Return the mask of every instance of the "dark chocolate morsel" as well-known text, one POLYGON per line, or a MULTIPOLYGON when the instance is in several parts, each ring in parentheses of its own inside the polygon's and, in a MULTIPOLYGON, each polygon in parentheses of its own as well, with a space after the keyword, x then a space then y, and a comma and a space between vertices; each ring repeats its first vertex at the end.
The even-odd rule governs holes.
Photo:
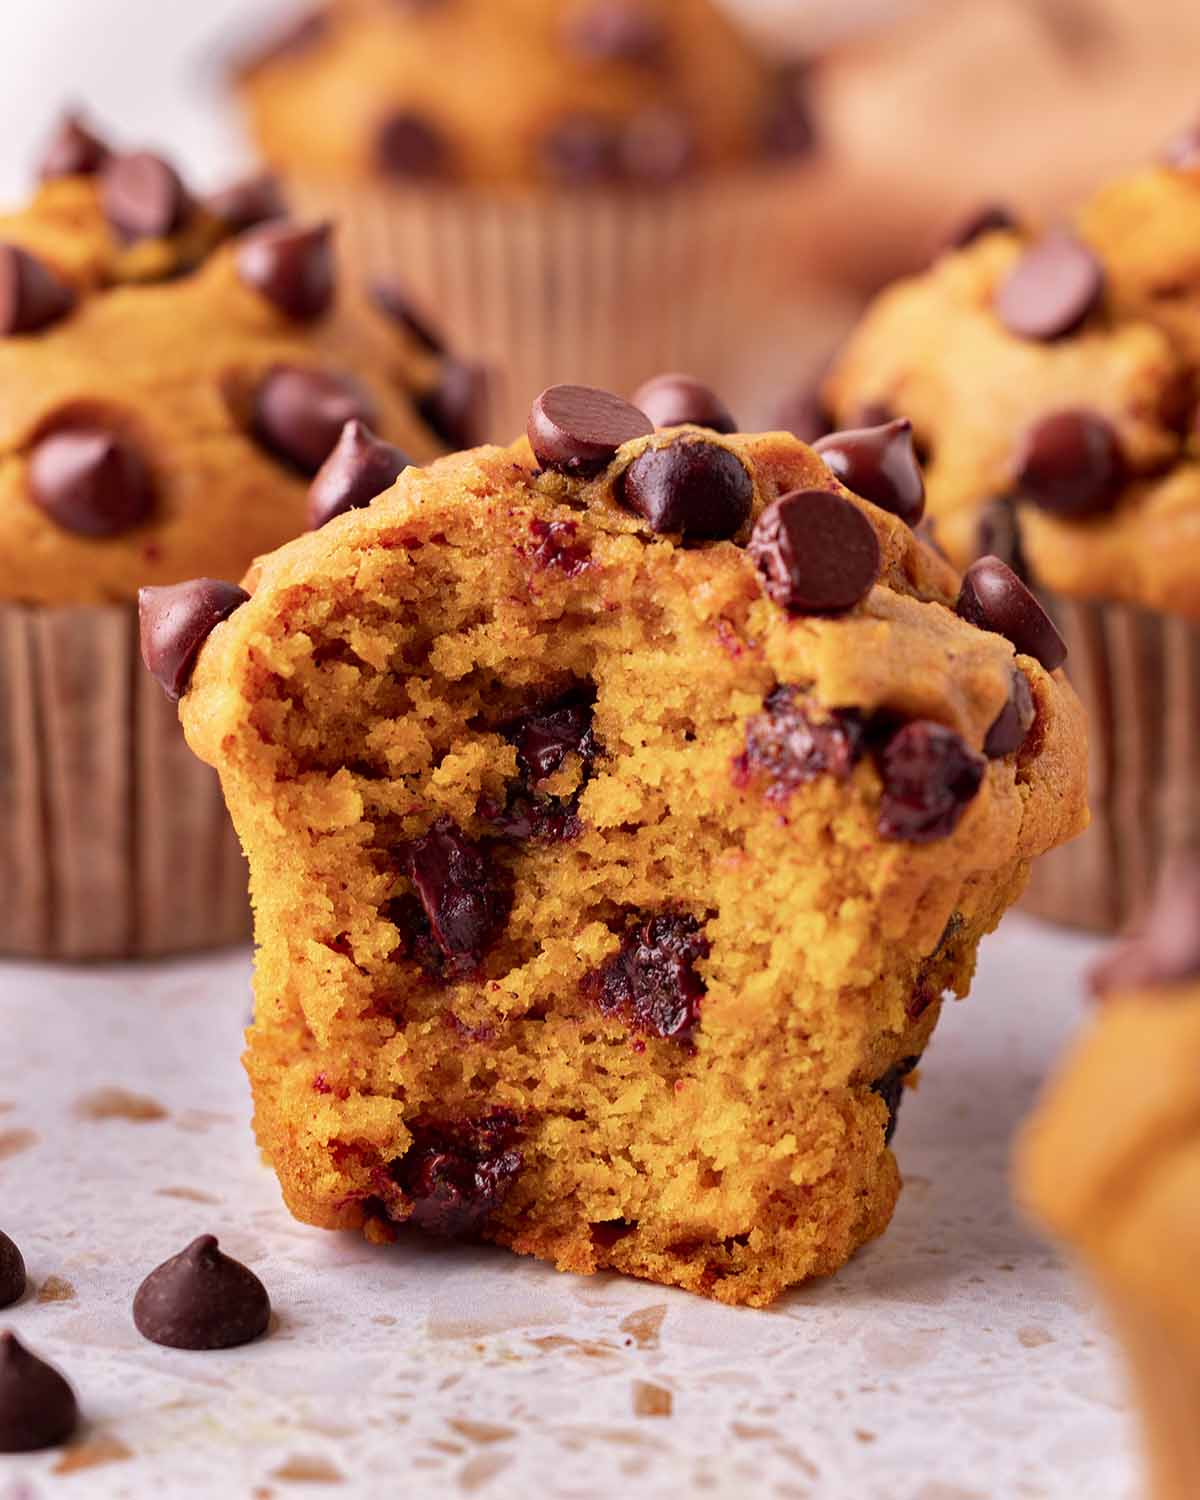
POLYGON ((370 289, 371 301, 380 312, 407 332, 422 349, 431 354, 444 354, 445 342, 426 317, 413 304, 405 288, 395 281, 388 280, 375 282, 370 289))
POLYGON ((142 588, 138 596, 141 653, 144 664, 173 702, 177 701, 186 689, 198 652, 216 625, 228 617, 250 598, 249 594, 236 585, 218 580, 200 578, 174 585, 142 588))
POLYGON ((1010 641, 1019 653, 1033 657, 1048 671, 1054 671, 1066 661, 1067 648, 1052 620, 1032 593, 1002 560, 993 555, 977 560, 965 573, 956 608, 961 617, 982 629, 1000 634, 1010 641))
POLYGON ((375 161, 379 169, 388 176, 402 178, 430 179, 444 176, 451 166, 447 143, 431 122, 422 115, 406 110, 398 110, 384 119, 377 129, 374 146, 375 161))
POLYGON ((105 216, 114 230, 128 242, 168 238, 181 228, 190 210, 190 198, 180 176, 168 162, 148 151, 111 157, 101 170, 101 195, 105 216))
POLYGON ((487 371, 482 365, 470 363, 449 355, 442 363, 435 386, 418 397, 414 405, 419 415, 435 435, 448 447, 454 450, 472 448, 483 440, 489 383, 487 371))
POLYGON ((1107 419, 1090 410, 1065 410, 1052 413, 1030 426, 1021 439, 1013 464, 1013 482, 1020 498, 1063 520, 1082 521, 1109 511, 1115 503, 1128 475, 1117 434, 1107 419))
POLYGON ((144 461, 128 439, 102 427, 78 427, 53 430, 37 442, 29 457, 28 478, 32 498, 58 525, 75 534, 93 538, 106 538, 123 534, 147 520, 154 506, 154 483, 144 461))
POLYGON ((58 1371, 25 1348, 11 1332, 0 1333, 0 1454, 33 1452, 64 1444, 77 1428, 79 1416, 76 1398, 69 1384, 58 1371))
POLYGON ((206 208, 233 233, 240 233, 271 221, 287 217, 287 205, 279 179, 271 173, 260 173, 242 179, 211 195, 206 202, 206 208))
POLYGON ((653 432, 654 425, 646 414, 614 394, 591 387, 572 385, 555 385, 542 392, 532 405, 526 431, 537 461, 545 467, 576 475, 594 474, 607 466, 623 444, 653 432))
POLYGON ((958 735, 941 724, 918 720, 901 727, 878 755, 883 788, 878 827, 883 839, 925 844, 951 835, 980 788, 986 771, 986 760, 970 751, 958 735))
POLYGON ((688 375, 679 373, 665 373, 646 382, 632 395, 631 404, 645 414, 659 429, 685 425, 695 425, 723 434, 737 432, 737 423, 729 409, 708 386, 688 375))
POLYGON ((680 533, 685 539, 700 541, 732 538, 750 517, 754 494, 753 483, 743 462, 731 451, 714 443, 680 437, 663 447, 649 447, 621 474, 616 495, 622 506, 643 517, 655 533, 680 533))
POLYGON ((244 235, 237 248, 236 263, 240 279, 287 317, 298 322, 315 321, 331 308, 335 291, 335 273, 332 246, 332 226, 328 223, 308 224, 280 221, 257 228, 244 235))
POLYGON ((310 530, 318 529, 337 516, 365 506, 390 487, 411 462, 400 449, 380 439, 362 421, 354 420, 347 423, 335 447, 316 476, 309 491, 308 522, 310 530))
POLYGON ((763 145, 769 156, 787 158, 807 154, 818 144, 809 90, 810 68, 804 64, 791 64, 780 70, 763 128, 763 145))
POLYGON ((785 495, 768 507, 759 518, 749 544, 749 553, 763 578, 763 590, 777 603, 793 614, 835 614, 849 611, 867 595, 878 578, 882 556, 874 528, 860 507, 833 491, 805 490, 785 495))
POLYGON ((17 245, 0 242, 0 336, 30 333, 41 330, 66 316, 75 305, 76 297, 73 289, 42 261, 17 245))
POLYGON ((1020 225, 1010 210, 1002 204, 990 203, 979 206, 953 226, 943 239, 939 248, 941 252, 965 249, 986 234, 997 232, 1013 232, 1019 230, 1020 225))
POLYGON ((774 420, 781 430, 790 433, 803 442, 811 444, 829 433, 833 425, 831 417, 824 404, 821 393, 821 380, 815 379, 808 384, 797 389, 782 402, 774 420))
POLYGON ((995 311, 1007 329, 1019 337, 1043 341, 1057 339, 1075 331, 1102 300, 1105 283, 1103 267, 1091 249, 1073 235, 1060 231, 1050 234, 1024 253, 998 288, 995 297, 995 311))
POLYGON ((243 1345, 261 1336, 268 1327, 271 1308, 268 1295, 260 1279, 245 1266, 222 1253, 214 1235, 204 1235, 149 1274, 138 1289, 133 1304, 133 1321, 144 1338, 167 1347, 191 1350, 225 1349, 243 1345))
POLYGON ((995 555, 1006 563, 1022 581, 1028 581, 1031 576, 1029 567, 1023 548, 1020 521, 1016 504, 1009 496, 986 502, 981 510, 977 529, 975 550, 977 556, 995 555))
POLYGON ((0 1231, 0 1308, 7 1307, 19 1300, 24 1294, 26 1287, 26 1270, 23 1258, 17 1245, 4 1233, 0 1231))
POLYGON ((621 135, 619 154, 619 174, 631 184, 666 185, 682 179, 695 166, 697 148, 695 133, 689 120, 678 111, 664 106, 644 109, 627 123, 621 135))
POLYGON ((561 117, 542 137, 540 152, 542 163, 552 179, 565 186, 589 186, 618 180, 622 174, 622 150, 621 133, 613 122, 591 114, 577 113, 561 117))
POLYGON ((313 367, 280 364, 270 369, 260 384, 255 397, 254 430, 259 440, 274 454, 307 475, 314 476, 334 448, 347 422, 357 419, 372 427, 376 420, 375 409, 363 390, 349 377, 313 367))
POLYGON ((643 0, 584 0, 583 4, 575 7, 567 17, 565 35, 567 43, 576 56, 588 62, 655 66, 663 60, 667 37, 660 16, 654 13, 643 0))
POLYGON ((508 908, 491 859, 485 847, 470 840, 449 818, 442 818, 430 831, 407 847, 405 865, 434 937, 445 958, 462 965, 476 965, 498 936, 508 908))
POLYGON ((914 528, 924 515, 925 499, 924 480, 913 442, 912 423, 906 418, 900 418, 879 426, 836 432, 818 440, 814 446, 836 478, 854 493, 898 517, 914 528))
POLYGON ((68 113, 61 120, 47 144, 38 166, 38 177, 43 182, 66 177, 95 175, 108 161, 110 154, 108 147, 89 127, 77 113, 68 113))
POLYGON ((1018 751, 1025 742, 1036 718, 1036 708, 1028 681, 1023 672, 1015 669, 1012 674, 1009 697, 1000 713, 989 729, 984 742, 984 754, 989 759, 1001 759, 1018 751))

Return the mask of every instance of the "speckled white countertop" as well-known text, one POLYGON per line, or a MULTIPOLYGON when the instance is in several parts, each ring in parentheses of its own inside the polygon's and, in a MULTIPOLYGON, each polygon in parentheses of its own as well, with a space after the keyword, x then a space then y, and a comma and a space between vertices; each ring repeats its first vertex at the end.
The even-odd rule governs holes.
POLYGON ((1039 1077, 1079 1015, 1078 972, 1091 947, 1015 918, 986 947, 974 997, 947 1012, 917 1095, 906 1098, 897 1143, 908 1186, 892 1230, 837 1278, 789 1295, 769 1313, 733 1310, 618 1277, 571 1278, 497 1250, 405 1244, 383 1251, 291 1223, 252 1145, 238 1056, 250 969, 244 954, 170 967, 89 971, 0 966, 0 1223, 24 1248, 34 1289, 1 1319, 75 1382, 89 1425, 66 1454, 0 1460, 0 1500, 195 1500, 455 1496, 676 1500, 686 1496, 836 1500, 1130 1500, 1136 1494, 1129 1422, 1114 1354, 1078 1282, 1014 1217, 1004 1191, 1008 1142, 1039 1077), (130 1324, 130 1299, 144 1272, 208 1230, 261 1274, 274 1299, 277 1326, 263 1343, 230 1353, 188 1355, 144 1343, 130 1324))

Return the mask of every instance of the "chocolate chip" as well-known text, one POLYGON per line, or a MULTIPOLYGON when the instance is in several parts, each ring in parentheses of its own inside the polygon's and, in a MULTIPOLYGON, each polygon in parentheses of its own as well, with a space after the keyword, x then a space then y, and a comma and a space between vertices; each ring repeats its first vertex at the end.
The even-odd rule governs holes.
POLYGON ((336 445, 315 478, 309 492, 308 507, 308 523, 311 530, 319 529, 331 520, 352 510, 364 507, 390 487, 411 462, 401 450, 377 437, 362 421, 356 420, 347 423, 336 445))
POLYGON ((298 322, 313 321, 323 316, 332 305, 335 289, 335 273, 332 246, 332 229, 329 223, 305 225, 281 221, 261 227, 244 236, 237 247, 236 265, 241 281, 263 297, 287 317, 298 322))
POLYGON ((817 140, 810 99, 810 70, 805 64, 793 64, 782 69, 777 78, 773 98, 763 127, 763 144, 767 154, 774 157, 785 158, 806 154, 814 148, 817 140))
POLYGON ((981 511, 977 529, 976 548, 978 556, 995 555, 1006 563, 1023 582, 1032 576, 1023 550, 1020 521, 1013 499, 1005 497, 987 502, 981 511))
POLYGON ((1200 171, 1200 120, 1191 126, 1175 135, 1163 150, 1162 157, 1163 164, 1175 170, 1190 172, 1200 171))
POLYGON ((171 700, 178 700, 186 688, 199 651, 213 629, 249 599, 250 595, 236 585, 218 580, 199 578, 171 586, 142 588, 138 595, 141 655, 146 668, 162 686, 171 700))
POLYGON ((579 814, 581 796, 602 750, 593 730, 594 703, 592 690, 576 689, 563 698, 532 710, 502 727, 501 731, 517 751, 518 777, 508 783, 504 805, 482 798, 477 813, 500 837, 521 842, 532 840, 543 843, 564 842, 578 837, 584 830, 579 814), (579 784, 569 796, 559 796, 546 792, 540 784, 554 775, 572 753, 578 757, 580 769, 579 784))
POLYGON ((63 318, 75 305, 75 291, 42 261, 16 245, 0 243, 0 337, 38 331, 63 318))
POLYGON ((662 448, 647 448, 620 476, 615 494, 620 504, 644 518, 654 533, 680 533, 685 539, 694 541, 731 539, 750 517, 754 492, 752 482, 744 464, 734 453, 713 443, 679 438, 662 448))
POLYGON ((239 233, 287 216, 287 204, 278 178, 269 173, 260 173, 240 180, 213 194, 207 199, 206 206, 211 214, 223 223, 231 233, 239 233))
POLYGON ((769 597, 793 614, 836 614, 850 610, 870 592, 880 574, 881 554, 875 530, 861 509, 837 493, 819 490, 796 491, 780 498, 760 515, 747 549, 763 578, 763 588, 769 597))
POLYGON ((543 136, 540 149, 543 164, 552 178, 565 186, 589 186, 618 180, 622 174, 621 133, 611 121, 590 114, 576 113, 560 118, 543 136))
POLYGON ((132 1318, 138 1331, 149 1341, 168 1347, 191 1350, 226 1349, 243 1345, 261 1336, 267 1330, 271 1308, 268 1293, 259 1278, 245 1266, 222 1253, 214 1235, 203 1235, 148 1275, 135 1295, 132 1318))
POLYGON ((1091 970, 1089 977, 1093 992, 1099 996, 1193 983, 1200 979, 1200 853, 1193 848, 1175 852, 1167 858, 1158 877, 1150 908, 1143 925, 1091 970))
POLYGON ((624 931, 618 951, 583 981, 583 993, 608 1017, 619 1017, 635 1031, 668 1039, 688 1042, 699 1022, 701 1004, 707 988, 694 966, 711 952, 698 920, 689 914, 666 912, 634 919, 624 931))
POLYGON ((101 193, 104 213, 112 228, 127 241, 168 238, 180 229, 190 209, 190 199, 181 178, 171 165, 148 151, 112 157, 105 165, 101 174, 101 193))
POLYGON ((896 1063, 871 1085, 871 1091, 880 1097, 886 1107, 888 1115, 884 1138, 885 1145, 891 1144, 898 1122, 898 1114, 905 1090, 905 1080, 919 1064, 920 1057, 908 1056, 896 1063))
POLYGON ((643 0, 586 0, 568 15, 565 31, 567 43, 577 56, 588 62, 655 66, 663 60, 667 38, 661 18, 651 12, 643 0))
POLYGON ((949 836, 956 828, 967 805, 975 798, 982 784, 987 762, 970 751, 958 735, 940 724, 916 720, 894 733, 878 758, 884 785, 878 827, 882 838, 921 844, 949 836))
POLYGON ((622 445, 653 432, 655 426, 643 412, 614 394, 596 388, 574 385, 555 385, 542 392, 531 408, 526 433, 539 464, 572 475, 592 475, 609 465, 622 445))
POLYGON ((737 432, 737 423, 731 412, 714 392, 703 383, 685 374, 667 372, 644 383, 631 398, 633 406, 644 413, 659 429, 685 425, 697 425, 722 434, 737 432))
POLYGON ((914 446, 911 421, 901 417, 881 426, 854 429, 834 433, 818 440, 814 446, 836 478, 854 493, 898 517, 914 528, 924 515, 925 499, 924 479, 914 446))
POLYGON ((7 1307, 19 1300, 24 1294, 26 1287, 26 1270, 23 1258, 16 1244, 4 1233, 0 1231, 0 1308, 7 1307))
POLYGON ((820 710, 804 702, 801 688, 786 683, 774 689, 764 701, 763 712, 747 721, 744 750, 735 762, 735 781, 742 786, 759 777, 766 781, 765 796, 771 801, 786 802, 798 787, 811 782, 824 773, 846 782, 863 754, 867 730, 861 714, 854 710, 820 710))
POLYGON ((111 156, 107 145, 88 127, 77 113, 69 113, 61 120, 44 151, 38 169, 39 180, 45 181, 74 176, 91 176, 99 172, 111 156))
POLYGON ((75 1393, 58 1371, 28 1351, 11 1332, 0 1333, 0 1453, 21 1453, 37 1451, 64 1444, 77 1428, 79 1416, 75 1393))
POLYGON ((373 303, 385 316, 405 330, 422 349, 431 354, 442 354, 446 351, 444 340, 412 303, 406 290, 395 281, 376 282, 370 289, 370 296, 373 303))
POLYGON ((1028 680, 1020 670, 1013 670, 1008 701, 987 732, 984 743, 984 754, 989 759, 1001 759, 1018 751, 1024 744, 1036 718, 1036 708, 1028 680))
POLYGON ((965 249, 987 234, 998 232, 1017 232, 1020 226, 1012 212, 1004 205, 992 203, 979 206, 955 225, 942 241, 939 249, 943 252, 965 249))
POLYGON ((547 779, 561 768, 568 754, 578 754, 588 766, 600 752, 593 731, 593 706, 591 697, 573 693, 565 699, 527 713, 507 727, 505 732, 516 748, 518 765, 523 776, 532 784, 547 779))
POLYGON ((361 388, 348 377, 312 367, 277 365, 268 372, 255 395, 254 432, 269 450, 304 473, 314 476, 335 446, 347 422, 357 419, 371 426, 377 421, 373 406, 361 388))
POLYGON ((995 311, 1007 329, 1019 337, 1043 341, 1053 340, 1074 332, 1099 304, 1103 296, 1105 280, 1102 264, 1088 247, 1072 235, 1061 231, 1051 234, 1024 253, 999 287, 995 296, 995 311))
POLYGON ((641 111, 629 121, 621 135, 619 153, 620 176, 632 183, 663 185, 673 183, 686 175, 695 164, 697 152, 696 136, 690 122, 676 110, 662 106, 641 111))
POLYGON ((409 844, 405 854, 405 871, 412 881, 436 941, 445 957, 463 967, 475 967, 495 940, 507 914, 507 904, 492 863, 484 848, 470 840, 449 818, 441 818, 427 834, 409 844))
POLYGON ((128 440, 105 428, 80 427, 55 430, 37 442, 29 458, 29 484, 33 500, 60 526, 76 534, 93 538, 113 537, 133 529, 147 519, 154 507, 154 484, 145 463, 128 440))
POLYGON ((416 1121, 410 1127, 413 1139, 409 1151, 392 1166, 391 1175, 409 1202, 412 1212, 407 1222, 427 1233, 446 1238, 478 1235, 506 1198, 523 1166, 523 1155, 514 1148, 519 1138, 519 1123, 511 1111, 499 1110, 482 1119, 459 1123, 416 1121))
POLYGON ((777 413, 776 422, 780 429, 790 433, 804 443, 813 444, 821 437, 829 433, 833 424, 829 413, 824 404, 821 393, 821 381, 816 380, 800 388, 785 400, 777 413))
POLYGON ((1048 671, 1054 671, 1066 661, 1067 648, 1053 622, 1036 598, 1007 565, 996 556, 987 556, 976 561, 965 574, 956 607, 960 616, 979 628, 999 634, 1008 639, 1019 653, 1033 657, 1048 671))
POLYGON ((386 175, 403 178, 431 179, 446 175, 450 164, 447 144, 433 124, 424 117, 411 111, 399 110, 387 117, 377 129, 374 145, 374 156, 377 165, 386 175))
POLYGON ((1044 417, 1024 432, 1013 465, 1014 481, 1020 497, 1061 519, 1077 522, 1111 511, 1126 480, 1127 472, 1119 440, 1111 424, 1097 413, 1086 410, 1064 410, 1044 417))
POLYGON ((442 363, 435 386, 418 397, 415 403, 417 412, 434 434, 452 450, 469 449, 482 441, 485 427, 489 381, 487 371, 483 366, 448 357, 442 363))

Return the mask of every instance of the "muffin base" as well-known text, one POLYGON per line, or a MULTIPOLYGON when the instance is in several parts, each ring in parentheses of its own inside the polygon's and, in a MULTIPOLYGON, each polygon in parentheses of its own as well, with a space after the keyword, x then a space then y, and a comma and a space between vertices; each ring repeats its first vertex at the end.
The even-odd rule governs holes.
POLYGON ((0 909, 0 954, 41 958, 84 960, 161 956, 247 941, 251 931, 246 868, 213 772, 193 759, 184 742, 175 710, 140 664, 136 610, 131 605, 67 608, 41 608, 0 604, 0 867, 7 898, 0 909))

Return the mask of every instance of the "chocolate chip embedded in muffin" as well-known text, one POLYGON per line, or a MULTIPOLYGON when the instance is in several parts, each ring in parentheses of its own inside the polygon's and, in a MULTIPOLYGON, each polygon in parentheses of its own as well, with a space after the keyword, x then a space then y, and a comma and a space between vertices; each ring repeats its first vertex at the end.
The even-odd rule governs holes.
POLYGON ((805 64, 794 64, 781 69, 776 78, 773 94, 763 126, 762 140, 764 149, 769 156, 787 158, 808 154, 818 142, 810 96, 810 70, 805 64))
POLYGON ((316 476, 310 488, 308 518, 309 528, 315 530, 338 516, 367 505, 394 484, 401 473, 410 466, 410 460, 400 449, 383 441, 358 419, 347 423, 335 447, 316 476))
POLYGON ((686 1043, 697 1025, 706 988, 694 965, 710 955, 710 946, 697 919, 686 913, 668 912, 636 917, 624 931, 618 951, 597 972, 584 979, 584 993, 606 1017, 619 1017, 637 1032, 686 1043))
POLYGON ((0 1309, 9 1306, 17 1301, 23 1296, 26 1289, 26 1270, 24 1260, 18 1247, 8 1236, 0 1231, 0 1309))
POLYGON ((923 844, 950 836, 982 785, 987 763, 971 751, 956 733, 938 724, 918 720, 903 727, 892 736, 878 757, 884 787, 878 827, 883 838, 923 844))
POLYGON ((953 226, 943 239, 939 247, 939 253, 964 249, 986 234, 997 232, 1013 232, 1020 229, 1019 222, 1005 205, 992 203, 981 205, 953 226))
POLYGON ((38 176, 43 182, 66 177, 96 175, 107 162, 111 154, 109 148, 90 128, 79 114, 71 112, 62 119, 46 146, 38 168, 38 176))
POLYGON ((899 418, 882 425, 833 433, 818 440, 813 446, 836 478, 850 490, 915 527, 923 517, 925 504, 925 484, 913 439, 912 424, 907 418, 899 418))
POLYGON ((559 385, 548 388, 535 400, 528 418, 528 439, 539 464, 566 474, 584 476, 597 473, 611 462, 621 445, 652 433, 655 427, 646 414, 612 393, 590 387, 571 385, 559 385))
POLYGON ((958 614, 980 628, 998 633, 1010 640, 1018 652, 1036 658, 1047 671, 1054 671, 1066 661, 1067 648, 1052 620, 1034 596, 1009 567, 996 556, 987 556, 975 562, 965 575, 956 607, 958 614))
POLYGON ((105 215, 113 228, 125 241, 168 238, 181 228, 190 210, 191 200, 179 174, 166 160, 147 151, 110 157, 101 170, 102 199, 105 215))
POLYGON ((1013 478, 1020 497, 1065 520, 1083 520, 1104 513, 1115 504, 1128 474, 1119 440, 1111 424, 1099 414, 1088 410, 1058 410, 1039 420, 1024 433, 1013 462, 1013 478))
POLYGON ((658 66, 664 59, 667 38, 662 19, 642 0, 580 0, 567 14, 564 24, 564 38, 571 51, 585 62, 622 63, 641 66, 658 66))
POLYGON ((230 233, 240 233, 274 220, 286 218, 288 213, 287 203, 279 180, 273 173, 259 173, 241 179, 210 195, 204 204, 209 212, 222 223, 230 233))
POLYGON ((438 438, 453 450, 475 447, 482 439, 488 392, 488 374, 483 366, 447 356, 443 360, 434 386, 421 394, 415 402, 418 413, 438 438))
POLYGON ((37 332, 66 316, 73 308, 76 300, 74 290, 40 259, 15 245, 0 243, 0 336, 37 332))
POLYGON ((26 1349, 11 1332, 0 1333, 0 1454, 34 1452, 63 1444, 72 1436, 78 1424, 79 1414, 75 1393, 60 1373, 26 1349))
POLYGON ((764 701, 762 713, 751 718, 746 725, 745 748, 734 763, 735 779, 740 785, 760 776, 766 779, 766 797, 784 803, 797 788, 826 773, 841 781, 847 780, 863 753, 866 735, 863 715, 853 710, 820 712, 805 702, 801 688, 785 684, 773 689, 764 701))
POLYGON ((631 397, 631 404, 645 414, 658 429, 687 425, 699 426, 726 435, 737 430, 737 422, 723 401, 705 384, 687 375, 679 373, 665 373, 645 382, 631 397))
POLYGON ((245 1266, 222 1253, 214 1235, 202 1235, 180 1253, 156 1268, 142 1283, 133 1302, 133 1320, 139 1332, 149 1341, 169 1347, 192 1350, 228 1349, 249 1343, 266 1332, 270 1317, 270 1299, 260 1279, 245 1266))
POLYGON ((522 1153, 515 1147, 520 1137, 519 1120, 509 1111, 497 1110, 487 1117, 462 1123, 418 1121, 411 1126, 412 1142, 408 1152, 392 1166, 391 1176, 408 1201, 410 1213, 406 1221, 425 1232, 445 1239, 478 1235, 509 1194, 523 1165, 522 1153))
POLYGON ((890 1144, 894 1137, 898 1122, 898 1114, 905 1090, 905 1081, 918 1065, 921 1058, 910 1056, 900 1060, 871 1085, 871 1091, 879 1096, 887 1109, 887 1119, 884 1136, 885 1144, 890 1144))
POLYGON ((309 322, 322 317, 332 305, 335 292, 335 275, 331 241, 333 227, 328 223, 305 225, 284 221, 257 228, 244 235, 237 250, 236 264, 241 280, 287 317, 299 322, 309 322))
POLYGON ((404 870, 411 880, 439 948, 450 963, 467 972, 477 966, 502 930, 508 905, 498 872, 484 847, 471 841, 449 818, 442 818, 424 835, 411 843, 404 852, 404 870))
POLYGON ((733 453, 717 444, 679 437, 666 447, 648 448, 621 474, 616 494, 621 505, 644 518, 655 533, 678 533, 686 540, 704 541, 733 538, 749 519, 753 501, 753 484, 743 462, 733 453))
POLYGON ((1021 750, 1036 719, 1036 707, 1028 681, 1023 672, 1014 668, 1011 678, 1010 693, 1005 705, 987 732, 984 743, 984 754, 989 759, 1002 759, 1021 750))
POLYGON ((371 427, 378 421, 373 405, 362 388, 348 376, 317 368, 283 365, 270 369, 258 387, 254 407, 254 432, 269 450, 304 473, 315 475, 332 451, 348 421, 358 420, 371 427))
POLYGON ((374 150, 376 164, 385 175, 398 178, 438 178, 450 171, 450 153, 447 143, 435 125, 423 115, 409 110, 398 110, 385 118, 376 130, 374 150))
POLYGON ((768 507, 759 518, 749 544, 749 552, 763 578, 763 590, 778 604, 793 614, 834 614, 848 612, 868 594, 878 578, 881 560, 878 538, 869 520, 857 506, 833 491, 805 490, 785 495, 768 507))
POLYGON ((41 509, 65 530, 90 538, 107 538, 121 535, 146 521, 155 507, 155 485, 143 458, 128 438, 99 426, 78 426, 52 431, 38 441, 29 456, 28 478, 31 496, 41 509))
POLYGON ((1024 253, 996 291, 995 311, 1009 331, 1021 337, 1045 342, 1073 333, 1097 307, 1103 297, 1105 281, 1103 267, 1094 252, 1075 236, 1060 231, 1048 235, 1024 253))
POLYGON ((237 585, 210 579, 198 579, 175 585, 142 589, 139 594, 140 644, 143 663, 172 700, 177 700, 186 688, 199 649, 215 627, 249 599, 249 595, 237 585))

